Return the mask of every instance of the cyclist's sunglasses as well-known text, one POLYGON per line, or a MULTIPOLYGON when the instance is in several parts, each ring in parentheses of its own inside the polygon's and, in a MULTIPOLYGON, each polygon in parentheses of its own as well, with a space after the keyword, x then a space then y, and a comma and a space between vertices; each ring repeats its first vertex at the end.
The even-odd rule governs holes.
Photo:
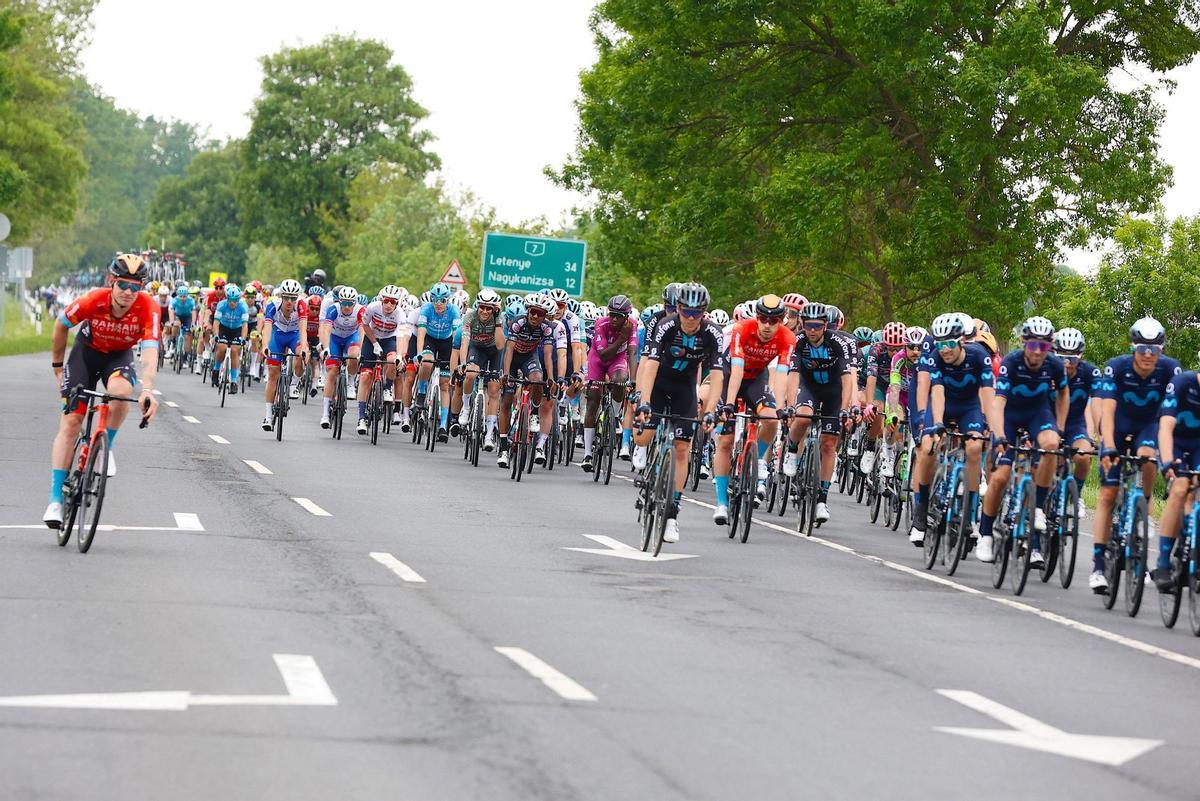
POLYGON ((1081 359, 1081 355, 1075 354, 1055 353, 1058 357, 1068 364, 1073 364, 1079 362, 1081 359))
POLYGON ((1130 347, 1131 352, 1141 356, 1161 355, 1163 351, 1163 346, 1151 344, 1137 344, 1130 347))
POLYGON ((679 307, 678 312, 682 317, 693 319, 701 317, 705 314, 705 309, 699 308, 694 309, 690 308, 679 307))
POLYGON ((783 320, 782 317, 770 317, 761 315, 757 315, 757 320, 760 324, 774 326, 781 324, 783 320))
POLYGON ((1036 353, 1049 353, 1053 346, 1051 342, 1040 340, 1027 340, 1024 344, 1024 348, 1027 352, 1036 353))
POLYGON ((351 307, 356 305, 357 301, 353 300, 341 300, 338 304, 342 307, 351 307))
POLYGON ((399 301, 395 299, 383 298, 385 299, 381 299, 381 303, 384 305, 398 305, 399 301))
POLYGON ((135 292, 140 290, 142 286, 142 282, 122 280, 116 280, 113 285, 117 288, 127 292, 135 292))
POLYGON ((935 341, 935 348, 939 351, 956 348, 960 346, 961 342, 959 339, 948 339, 946 340, 939 340, 935 341))
POLYGON ((808 320, 803 323, 803 327, 808 330, 817 331, 827 327, 827 322, 823 321, 818 321, 808 320))

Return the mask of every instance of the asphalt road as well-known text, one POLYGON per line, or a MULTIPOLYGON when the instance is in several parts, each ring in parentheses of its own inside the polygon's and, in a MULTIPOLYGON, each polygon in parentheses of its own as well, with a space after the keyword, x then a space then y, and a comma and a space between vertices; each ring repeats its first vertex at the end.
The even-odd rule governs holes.
POLYGON ((145 432, 129 425, 116 442, 120 474, 110 482, 101 531, 89 555, 61 548, 38 522, 46 501, 48 451, 59 409, 46 356, 0 358, 0 378, 8 389, 0 430, 0 799, 179 799, 791 799, 799 798, 994 799, 1196 798, 1189 765, 1200 755, 1200 639, 1161 627, 1153 588, 1139 619, 1108 611, 1084 588, 1082 563, 1071 591, 1033 580, 1022 599, 990 588, 990 567, 971 561, 949 582, 940 570, 927 575, 906 538, 868 523, 864 509, 834 495, 833 518, 811 541, 759 524, 745 546, 711 525, 709 508, 690 502, 681 511, 682 542, 663 551, 695 558, 638 562, 613 556, 602 538, 636 543, 632 484, 595 485, 578 467, 536 472, 517 485, 489 461, 472 470, 453 446, 428 454, 397 432, 376 448, 352 432, 336 443, 317 427, 318 407, 295 405, 282 444, 260 429, 262 391, 231 398, 226 409, 195 377, 162 376, 160 415, 145 432), (1163 742, 1082 740, 1071 733, 1163 742))

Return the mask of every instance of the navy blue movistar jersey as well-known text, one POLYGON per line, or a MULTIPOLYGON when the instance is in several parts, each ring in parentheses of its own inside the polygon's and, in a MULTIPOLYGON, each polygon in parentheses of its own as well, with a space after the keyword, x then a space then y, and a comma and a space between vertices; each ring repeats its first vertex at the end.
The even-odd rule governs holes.
POLYGON ((1176 421, 1174 436, 1177 440, 1193 440, 1200 439, 1200 382, 1196 371, 1186 371, 1178 374, 1168 383, 1159 413, 1161 417, 1173 417, 1176 421))
POLYGON ((965 343, 963 360, 958 364, 951 364, 943 360, 941 352, 935 350, 932 355, 930 374, 931 386, 943 386, 947 405, 957 406, 977 400, 980 388, 993 386, 992 358, 986 349, 976 343, 965 343))
POLYGON ((1087 405, 1090 399, 1098 393, 1102 375, 1101 370, 1089 362, 1081 360, 1078 364, 1074 377, 1068 376, 1068 384, 1070 392, 1070 405, 1067 419, 1068 429, 1074 424, 1083 422, 1087 405))
POLYGON ((1117 405, 1115 424, 1118 431, 1134 431, 1143 429, 1155 419, 1159 407, 1165 397, 1166 389, 1171 380, 1181 372, 1180 364, 1173 358, 1160 356, 1150 374, 1144 378, 1135 371, 1133 355, 1127 354, 1109 360, 1106 364, 1096 397, 1115 400, 1117 405))
POLYGON ((995 383, 996 396, 1007 398, 1005 412, 1027 412, 1043 407, 1054 411, 1052 400, 1059 390, 1065 390, 1067 386, 1065 368, 1058 356, 1048 355, 1042 365, 1036 369, 1030 368, 1026 363, 1023 349, 1017 349, 1005 356, 1001 364, 999 376, 995 383))

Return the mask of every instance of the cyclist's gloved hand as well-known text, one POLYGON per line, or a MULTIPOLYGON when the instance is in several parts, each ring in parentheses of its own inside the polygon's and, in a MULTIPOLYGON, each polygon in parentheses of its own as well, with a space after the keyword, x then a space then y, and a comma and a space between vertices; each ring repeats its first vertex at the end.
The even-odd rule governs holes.
POLYGON ((642 418, 648 418, 652 411, 651 406, 646 403, 640 403, 635 410, 635 416, 642 418))
POLYGON ((706 429, 710 429, 716 425, 716 415, 712 412, 708 412, 703 415, 702 421, 706 429))
POLYGON ((732 417, 736 412, 736 407, 730 403, 723 403, 718 408, 718 413, 723 417, 732 417))
POLYGON ((374 355, 379 356, 383 355, 383 349, 381 344, 377 341, 373 343, 373 349, 374 355))
POLYGON ((945 433, 946 429, 945 425, 941 423, 935 423, 928 429, 927 433, 933 437, 939 437, 945 433))
POLYGON ((1174 480, 1175 476, 1175 471, 1181 469, 1183 466, 1182 460, 1176 459, 1170 462, 1160 465, 1160 472, 1165 478, 1174 480))
POLYGON ((784 406, 776 411, 777 419, 787 422, 794 413, 794 409, 788 406, 784 406))

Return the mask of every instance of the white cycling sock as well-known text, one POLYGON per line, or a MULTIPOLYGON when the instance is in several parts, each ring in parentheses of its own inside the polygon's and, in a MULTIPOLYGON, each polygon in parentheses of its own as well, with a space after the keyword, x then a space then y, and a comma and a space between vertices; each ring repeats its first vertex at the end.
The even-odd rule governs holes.
POLYGON ((323 400, 323 412, 324 416, 328 416, 330 412, 331 400, 330 398, 326 397, 323 400))
POLYGON ((595 428, 583 428, 584 450, 584 455, 591 455, 596 430, 595 428))
POLYGON ((491 415, 486 417, 486 429, 489 434, 495 433, 497 426, 497 415, 491 415))
POLYGON ((265 405, 265 417, 268 419, 272 418, 273 414, 273 407, 272 403, 267 402, 263 405, 265 405))

